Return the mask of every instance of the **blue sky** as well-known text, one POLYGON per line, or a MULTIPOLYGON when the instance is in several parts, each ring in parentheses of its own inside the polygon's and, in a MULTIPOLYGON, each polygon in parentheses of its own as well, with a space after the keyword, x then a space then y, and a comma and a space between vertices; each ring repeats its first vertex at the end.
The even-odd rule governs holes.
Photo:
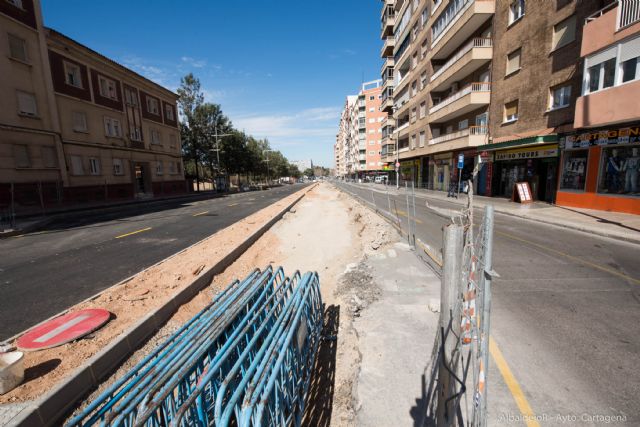
POLYGON ((173 90, 179 86, 180 77, 191 71, 200 79, 208 101, 219 103, 236 127, 260 138, 267 137, 275 148, 281 150, 290 160, 313 159, 315 164, 331 166, 333 161, 332 149, 345 96, 357 92, 361 82, 379 78, 381 64, 379 31, 381 3, 375 0, 325 0, 321 1, 255 0, 208 1, 130 0, 91 1, 81 0, 42 0, 45 25, 55 29, 173 90))

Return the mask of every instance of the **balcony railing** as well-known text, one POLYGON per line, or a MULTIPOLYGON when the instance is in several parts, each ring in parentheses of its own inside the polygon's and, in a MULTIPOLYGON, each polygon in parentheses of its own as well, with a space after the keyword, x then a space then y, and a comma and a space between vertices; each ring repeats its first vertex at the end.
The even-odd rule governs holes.
POLYGON ((466 11, 470 5, 475 1, 473 0, 453 0, 443 11, 439 17, 437 18, 432 27, 432 40, 431 45, 433 46, 443 37, 446 32, 464 11, 466 11))
POLYGON ((471 93, 476 92, 487 92, 491 90, 491 83, 487 82, 480 82, 478 83, 472 83, 450 96, 446 98, 439 103, 435 105, 430 108, 429 113, 432 114, 441 109, 463 97, 471 93))
POLYGON ((432 82, 436 79, 452 66, 463 56, 472 49, 478 47, 492 47, 492 40, 489 38, 475 38, 470 41, 464 46, 431 76, 430 81, 432 82))
POLYGON ((637 0, 619 0, 618 23, 618 28, 623 28, 633 24, 634 23, 640 21, 640 2, 637 0))
POLYGON ((485 126, 471 126, 465 129, 454 132, 430 139, 429 142, 430 145, 437 144, 449 141, 471 135, 486 135, 488 132, 488 126, 484 125, 485 126))

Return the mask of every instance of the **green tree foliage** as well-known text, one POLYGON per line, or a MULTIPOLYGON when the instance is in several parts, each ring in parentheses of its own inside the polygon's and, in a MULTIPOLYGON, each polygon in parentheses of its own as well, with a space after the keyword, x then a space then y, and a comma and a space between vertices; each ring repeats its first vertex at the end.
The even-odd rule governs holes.
POLYGON ((181 79, 181 85, 177 92, 179 97, 178 101, 180 112, 180 127, 185 163, 185 171, 188 176, 194 176, 198 183, 201 176, 207 177, 222 173, 228 175, 245 175, 248 181, 289 176, 300 177, 300 171, 287 160, 283 154, 276 150, 272 150, 267 139, 257 139, 234 128, 230 119, 223 113, 220 105, 205 102, 199 79, 190 73, 181 79))

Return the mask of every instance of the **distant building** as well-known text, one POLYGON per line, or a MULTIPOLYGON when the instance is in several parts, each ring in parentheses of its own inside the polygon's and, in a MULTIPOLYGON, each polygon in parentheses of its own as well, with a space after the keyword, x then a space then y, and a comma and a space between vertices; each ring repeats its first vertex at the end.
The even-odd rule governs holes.
POLYGON ((39 0, 0 1, 0 27, 7 30, 0 32, 0 72, 3 80, 0 90, 0 209, 4 209, 13 201, 17 209, 38 205, 53 206, 83 202, 102 202, 117 199, 145 198, 186 192, 177 115, 177 95, 104 56, 54 30, 43 27, 39 0))
POLYGON ((382 124, 387 114, 380 109, 382 80, 375 80, 363 84, 359 93, 346 98, 339 125, 339 129, 334 147, 334 159, 337 176, 361 177, 370 172, 375 172, 383 170, 383 164, 381 160, 382 124))

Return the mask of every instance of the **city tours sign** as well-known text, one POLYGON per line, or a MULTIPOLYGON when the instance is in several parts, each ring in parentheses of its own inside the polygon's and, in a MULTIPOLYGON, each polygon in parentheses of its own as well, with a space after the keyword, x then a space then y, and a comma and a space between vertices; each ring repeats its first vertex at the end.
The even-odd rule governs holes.
POLYGON ((640 142, 640 126, 608 130, 608 129, 581 133, 572 135, 568 135, 560 138, 560 147, 566 149, 587 148, 591 146, 602 145, 610 145, 634 143, 640 142))
POLYGON ((495 161, 520 160, 543 158, 554 157, 558 157, 558 148, 555 146, 537 147, 530 147, 526 148, 502 151, 497 151, 495 154, 495 161))

